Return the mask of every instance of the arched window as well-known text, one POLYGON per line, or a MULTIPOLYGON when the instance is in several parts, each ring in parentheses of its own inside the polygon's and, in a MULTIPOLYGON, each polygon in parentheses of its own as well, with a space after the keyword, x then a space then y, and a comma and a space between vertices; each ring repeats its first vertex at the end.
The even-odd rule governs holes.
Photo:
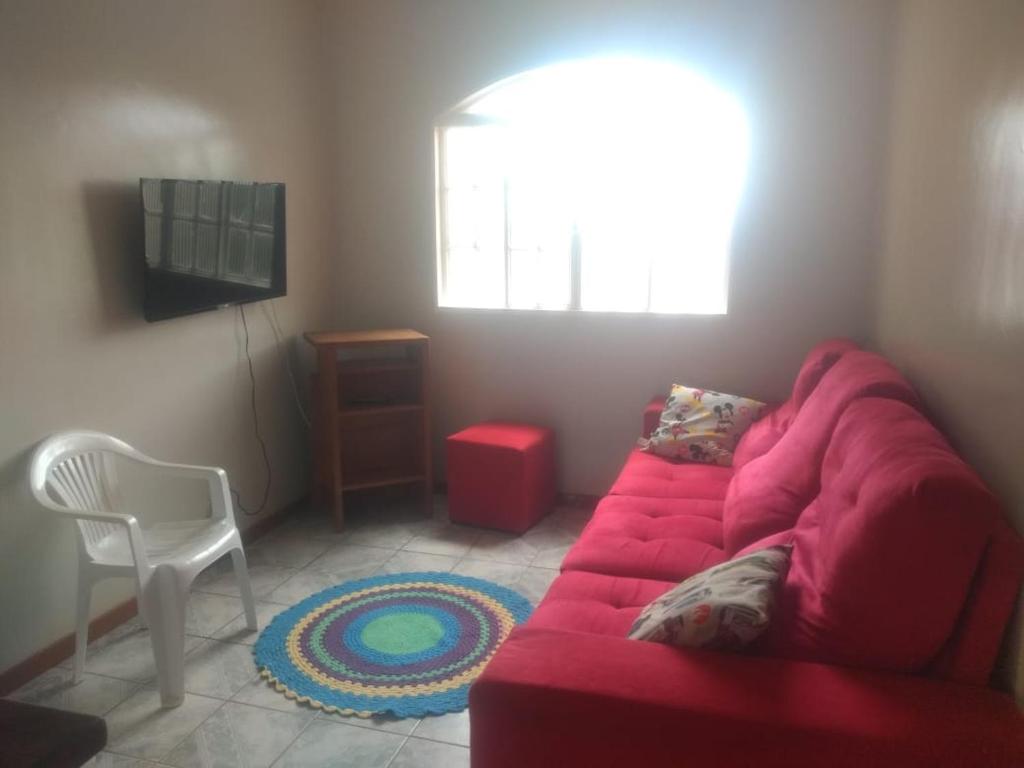
POLYGON ((617 58, 578 61, 544 67, 504 80, 472 96, 441 117, 437 124, 438 305, 462 307, 720 314, 727 309, 728 258, 733 221, 745 174, 748 138, 745 115, 735 100, 696 74, 668 63, 617 58))

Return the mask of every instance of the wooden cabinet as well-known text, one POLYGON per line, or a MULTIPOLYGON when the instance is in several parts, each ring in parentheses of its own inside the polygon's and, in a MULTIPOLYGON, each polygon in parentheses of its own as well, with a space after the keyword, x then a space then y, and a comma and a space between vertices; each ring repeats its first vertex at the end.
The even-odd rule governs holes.
POLYGON ((312 378, 313 404, 312 451, 313 455, 312 494, 314 504, 329 507, 337 530, 344 524, 343 492, 394 485, 415 485, 421 489, 424 504, 429 511, 432 500, 432 478, 430 448, 428 386, 429 337, 408 329, 353 332, 306 332, 305 337, 316 350, 319 368, 312 378))

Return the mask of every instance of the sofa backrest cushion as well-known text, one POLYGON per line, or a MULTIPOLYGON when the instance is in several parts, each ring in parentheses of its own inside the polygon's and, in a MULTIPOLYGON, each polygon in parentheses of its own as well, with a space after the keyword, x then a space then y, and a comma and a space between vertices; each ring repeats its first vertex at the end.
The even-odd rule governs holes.
POLYGON ((839 418, 851 403, 862 397, 885 397, 917 405, 918 398, 914 390, 898 371, 881 356, 861 350, 847 351, 827 372, 802 405, 786 432, 768 452, 738 469, 730 482, 723 511, 723 536, 726 553, 729 557, 763 538, 792 528, 803 510, 818 493, 822 461, 839 418))
POLYGON ((822 466, 820 493, 801 515, 793 533, 792 564, 781 595, 779 615, 769 641, 773 654, 846 665, 913 672, 927 670, 953 635, 989 542, 1001 518, 997 503, 972 470, 954 454, 942 436, 914 408, 895 400, 868 398, 849 404, 837 425, 822 466))
POLYGON ((838 338, 825 340, 813 347, 807 355, 799 371, 793 386, 791 396, 776 408, 766 413, 746 431, 734 451, 733 466, 737 468, 762 455, 772 448, 789 428, 798 411, 825 374, 840 357, 847 352, 858 349, 857 345, 850 340, 838 338))

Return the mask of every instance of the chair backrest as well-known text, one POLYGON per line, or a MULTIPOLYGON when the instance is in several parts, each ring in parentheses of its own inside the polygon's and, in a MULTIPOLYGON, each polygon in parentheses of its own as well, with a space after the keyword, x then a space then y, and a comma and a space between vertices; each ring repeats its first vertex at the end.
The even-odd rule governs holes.
MULTIPOLYGON (((103 433, 88 431, 74 431, 55 434, 41 442, 34 453, 30 467, 30 486, 37 501, 50 510, 74 515, 74 511, 121 512, 121 504, 114 463, 115 454, 133 456, 136 452, 131 446, 103 433)), ((102 522, 78 519, 77 523, 83 544, 89 552, 98 543, 120 529, 118 525, 102 522)))

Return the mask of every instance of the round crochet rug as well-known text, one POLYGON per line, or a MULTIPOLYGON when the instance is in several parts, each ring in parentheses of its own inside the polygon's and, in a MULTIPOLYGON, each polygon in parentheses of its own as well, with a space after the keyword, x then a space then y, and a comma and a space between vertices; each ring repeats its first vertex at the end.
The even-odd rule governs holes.
POLYGON ((460 711, 468 705, 468 689, 513 627, 526 619, 533 608, 520 594, 493 582, 446 573, 425 572, 381 576, 348 582, 313 595, 277 615, 258 637, 253 653, 262 675, 287 696, 326 710, 364 717, 387 713, 401 718, 460 711))

